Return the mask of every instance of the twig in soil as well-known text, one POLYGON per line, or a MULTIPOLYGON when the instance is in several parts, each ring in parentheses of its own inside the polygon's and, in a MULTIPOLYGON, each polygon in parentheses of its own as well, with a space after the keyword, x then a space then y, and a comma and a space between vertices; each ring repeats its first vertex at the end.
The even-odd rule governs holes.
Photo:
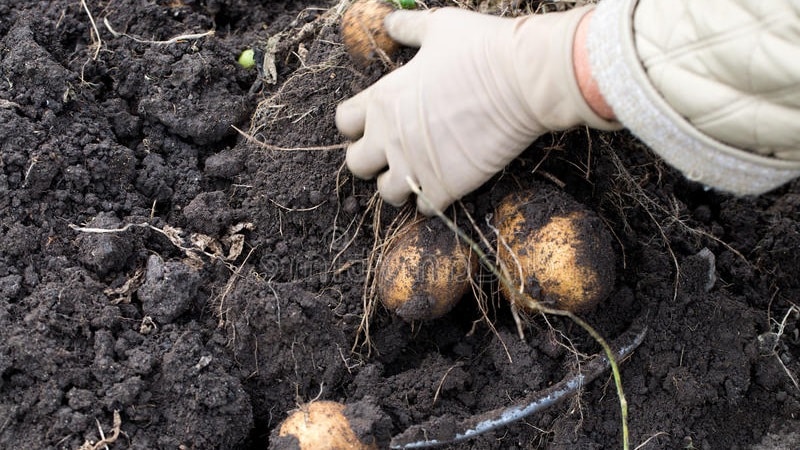
POLYGON ((143 269, 137 269, 131 277, 126 280, 122 287, 114 288, 109 288, 104 290, 104 294, 110 297, 115 296, 117 297, 110 302, 113 304, 130 303, 133 294, 138 288, 141 285, 143 273, 143 269))
POLYGON ((79 227, 73 224, 69 224, 69 227, 74 230, 77 231, 89 233, 121 233, 126 231, 132 227, 146 227, 155 228, 148 223, 144 222, 139 224, 130 223, 120 228, 109 229, 101 228, 83 227, 79 227))
POLYGON ((306 212, 315 210, 324 205, 328 201, 324 201, 321 203, 312 207, 302 208, 290 208, 283 205, 271 199, 268 200, 278 207, 288 212, 306 212))
POLYGON ((92 14, 85 0, 81 0, 80 2, 88 17, 91 24, 92 30, 91 36, 95 50, 91 60, 96 60, 98 56, 102 46, 102 40, 99 33, 96 23, 92 14))
POLYGON ((639 445, 638 446, 633 449, 635 450, 640 450, 650 443, 652 440, 658 437, 666 435, 670 435, 668 433, 661 431, 662 432, 658 432, 651 436, 639 445))
POLYGON ((770 320, 777 326, 776 331, 769 331, 759 336, 758 339, 763 345, 765 344, 769 346, 769 351, 767 354, 773 355, 789 378, 796 389, 800 392, 800 384, 795 376, 784 363, 778 352, 777 346, 784 334, 787 321, 792 314, 800 314, 800 308, 796 305, 792 304, 785 314, 782 320, 779 322, 773 319, 770 320))
POLYGON ((184 42, 190 40, 196 40, 212 36, 216 33, 214 29, 199 33, 182 34, 166 40, 149 40, 125 33, 114 30, 107 18, 103 18, 103 23, 110 33, 115 37, 123 36, 133 40, 139 43, 157 45, 169 45, 184 42))
POLYGON ((34 155, 31 159, 31 163, 25 173, 25 175, 23 179, 23 183, 27 185, 27 181, 34 167, 38 162, 38 155, 34 155))
POLYGON ((239 257, 244 243, 244 236, 238 233, 245 229, 252 229, 254 224, 245 222, 234 225, 228 230, 228 234, 222 238, 222 242, 229 244, 228 255, 223 253, 222 245, 214 238, 194 232, 190 237, 191 246, 187 246, 186 242, 182 235, 184 230, 167 225, 159 228, 146 222, 140 223, 130 223, 120 228, 107 229, 103 228, 82 227, 72 224, 67 224, 73 230, 86 233, 122 233, 134 227, 148 228, 163 235, 174 245, 183 252, 191 262, 203 264, 199 254, 204 255, 210 259, 220 261, 228 267, 233 273, 237 269, 230 263, 239 257))
MULTIPOLYGON (((337 237, 337 233, 338 229, 337 225, 342 206, 340 199, 341 197, 340 190, 343 185, 341 181, 341 175, 346 166, 346 161, 342 163, 337 171, 335 192, 337 199, 337 208, 335 213, 331 230, 331 241, 329 245, 329 252, 333 252, 335 243, 344 238, 356 222, 358 222, 354 230, 353 236, 347 240, 344 244, 338 251, 332 259, 329 266, 329 270, 333 271, 338 260, 350 247, 357 237, 367 215, 362 213, 360 220, 355 216, 341 233, 341 237, 337 237)), ((343 266, 353 265, 352 260, 336 270, 336 276, 349 268, 343 266)))
POLYGON ((442 388, 447 377, 452 370, 461 365, 460 363, 457 363, 448 368, 442 377, 439 383, 435 392, 434 397, 432 401, 432 405, 435 405, 439 397, 442 388))
POLYGON ((256 247, 252 247, 242 262, 229 278, 223 291, 220 295, 218 300, 219 304, 217 310, 218 328, 222 328, 225 324, 227 315, 224 306, 226 297, 233 289, 237 281, 240 279, 242 270, 252 254, 255 251, 256 247))
MULTIPOLYGON (((342 161, 336 173, 334 193, 337 199, 336 212, 335 212, 332 224, 331 241, 329 245, 329 251, 332 252, 334 248, 334 244, 341 238, 337 238, 337 226, 339 217, 342 210, 341 189, 344 185, 342 174, 346 167, 346 161, 342 161)), ((344 237, 356 220, 354 217, 342 234, 344 237)), ((335 257, 331 263, 331 267, 335 266, 336 259, 335 257)), ((343 249, 346 250, 347 246, 343 249)), ((356 230, 357 235, 358 230, 356 230)))
POLYGON ((273 296, 275 300, 276 310, 276 319, 275 321, 278 327, 278 331, 282 331, 281 326, 281 311, 280 298, 272 283, 274 278, 270 278, 266 284, 272 292, 273 296))
POLYGON ((107 444, 114 443, 119 437, 121 425, 121 418, 118 410, 113 410, 113 422, 112 435, 106 438, 98 420, 97 424, 101 438, 101 440, 94 444, 87 440, 78 450, 97 450, 103 447, 108 450, 107 444))
POLYGON ((362 366, 363 364, 359 362, 355 362, 357 363, 351 365, 349 361, 350 358, 346 357, 345 356, 341 347, 337 345, 337 349, 344 364, 345 369, 347 370, 349 374, 352 374, 352 369, 362 366))
POLYGON ((585 180, 589 181, 591 172, 592 154, 592 144, 591 135, 589 131, 589 127, 584 127, 586 134, 588 150, 587 153, 586 169, 585 174, 585 180))

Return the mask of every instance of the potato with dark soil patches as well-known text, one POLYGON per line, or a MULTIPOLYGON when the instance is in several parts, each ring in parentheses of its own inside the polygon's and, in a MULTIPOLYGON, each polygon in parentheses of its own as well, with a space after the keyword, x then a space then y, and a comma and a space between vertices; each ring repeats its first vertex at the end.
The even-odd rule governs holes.
POLYGON ((384 27, 384 18, 396 9, 385 1, 375 0, 361 0, 353 3, 343 15, 341 27, 342 38, 345 46, 352 59, 359 65, 366 66, 371 62, 379 58, 382 51, 389 58, 399 47, 398 43, 389 36, 384 27))
POLYGON ((424 221, 412 223, 400 230, 380 263, 377 282, 378 294, 385 307, 405 320, 427 320, 441 317, 451 310, 470 288, 472 274, 476 273, 478 266, 478 256, 438 219, 429 219, 424 221))
POLYGON ((279 427, 278 438, 272 442, 270 448, 274 449, 325 450, 349 449, 354 450, 377 450, 376 439, 368 438, 369 444, 360 439, 347 416, 346 405, 331 401, 317 401, 302 406, 287 417, 279 427), (295 445, 289 443, 290 439, 295 445))
MULTIPOLYGON (((520 288, 534 300, 553 308, 576 312, 589 310, 609 295, 614 286, 616 257, 611 242, 610 234, 602 220, 594 213, 563 192, 547 185, 541 185, 533 189, 507 196, 496 209, 495 220, 499 238, 497 248, 498 259, 505 266, 512 286, 520 288)), ((535 306, 521 296, 512 294, 507 287, 501 284, 501 291, 505 297, 524 309, 535 310, 535 306)))

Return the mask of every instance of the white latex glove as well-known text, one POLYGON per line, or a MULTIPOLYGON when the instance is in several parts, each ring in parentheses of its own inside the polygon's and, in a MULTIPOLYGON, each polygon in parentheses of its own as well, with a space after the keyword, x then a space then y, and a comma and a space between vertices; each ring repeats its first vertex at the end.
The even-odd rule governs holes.
MULTIPOLYGON (((354 140, 347 150, 346 165, 356 176, 367 179, 377 176, 378 190, 385 201, 396 206, 402 205, 411 193, 407 177, 417 184, 435 209, 443 209, 481 185, 504 167, 542 134, 583 124, 602 129, 618 129, 619 125, 602 119, 593 112, 581 95, 574 73, 572 58, 573 37, 580 19, 590 10, 591 6, 558 13, 511 18, 503 18, 452 8, 418 11, 397 11, 386 16, 385 25, 391 37, 405 46, 421 47, 413 59, 354 97, 338 105, 335 122, 341 133, 354 140)), ((434 210, 421 199, 417 199, 418 210, 430 216, 434 210)))

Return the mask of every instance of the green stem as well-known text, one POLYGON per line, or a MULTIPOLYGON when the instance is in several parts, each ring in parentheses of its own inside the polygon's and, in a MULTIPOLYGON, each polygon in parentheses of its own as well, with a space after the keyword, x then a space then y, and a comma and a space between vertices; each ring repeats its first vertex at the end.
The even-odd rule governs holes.
POLYGON ((416 7, 416 1, 414 0, 391 0, 391 3, 396 7, 400 9, 415 9, 416 7))

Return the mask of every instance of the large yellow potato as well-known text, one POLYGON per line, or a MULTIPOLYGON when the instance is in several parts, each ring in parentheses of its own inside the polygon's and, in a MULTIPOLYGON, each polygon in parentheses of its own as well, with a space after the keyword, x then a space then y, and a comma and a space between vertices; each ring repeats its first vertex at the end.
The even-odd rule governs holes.
POLYGON ((281 425, 279 431, 279 436, 293 436, 298 442, 299 450, 377 450, 377 444, 366 444, 361 441, 351 427, 349 420, 344 414, 345 405, 337 402, 327 401, 317 401, 305 405, 288 416, 281 425))
POLYGON ((398 48, 399 44, 388 35, 383 24, 384 18, 395 9, 390 4, 379 0, 357 0, 345 12, 342 19, 341 30, 343 42, 348 52, 356 63, 365 66, 377 59, 379 54, 378 49, 390 57, 398 48))
MULTIPOLYGON (((504 199, 496 209, 495 218, 498 235, 497 255, 500 262, 506 267, 511 283, 515 290, 521 289, 535 301, 541 302, 548 307, 576 312, 589 310, 609 295, 614 286, 616 258, 611 242, 610 234, 602 220, 594 213, 561 191, 545 184, 535 189, 510 195, 504 199)), ((505 297, 526 309, 536 309, 534 304, 511 291, 501 283, 501 291, 505 297)))
POLYGON ((438 219, 428 219, 421 222, 413 223, 401 229, 380 261, 377 276, 377 289, 379 297, 385 307, 405 320, 426 320, 441 317, 453 308, 470 287, 471 276, 478 270, 478 256, 438 219))

